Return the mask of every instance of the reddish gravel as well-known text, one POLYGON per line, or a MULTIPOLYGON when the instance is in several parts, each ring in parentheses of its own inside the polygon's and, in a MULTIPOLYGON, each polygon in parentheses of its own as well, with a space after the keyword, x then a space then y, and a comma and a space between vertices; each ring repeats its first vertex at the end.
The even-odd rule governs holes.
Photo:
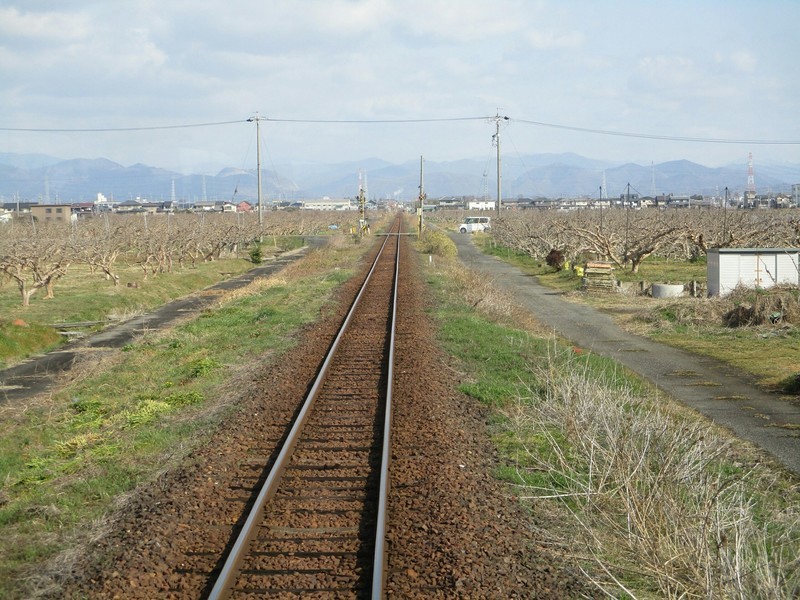
MULTIPOLYGON (((485 408, 454 391, 459 381, 435 343, 435 328, 425 314, 426 292, 418 276, 418 264, 406 245, 396 350, 392 482, 389 505, 389 597, 400 598, 559 598, 599 597, 598 593, 566 566, 564 561, 537 541, 536 531, 543 527, 521 509, 505 487, 490 476, 498 460, 488 438, 485 408)), ((138 490, 112 520, 111 529, 92 549, 50 579, 60 590, 42 597, 75 598, 201 598, 208 592, 206 576, 219 559, 212 551, 220 553, 229 541, 244 502, 227 502, 233 496, 244 500, 260 473, 253 470, 258 458, 270 455, 278 436, 296 408, 297 399, 303 396, 359 282, 345 284, 340 293, 341 311, 304 330, 291 356, 267 362, 251 380, 235 382, 227 399, 238 407, 230 419, 217 430, 213 442, 193 452, 191 461, 161 476, 155 483, 138 490)))

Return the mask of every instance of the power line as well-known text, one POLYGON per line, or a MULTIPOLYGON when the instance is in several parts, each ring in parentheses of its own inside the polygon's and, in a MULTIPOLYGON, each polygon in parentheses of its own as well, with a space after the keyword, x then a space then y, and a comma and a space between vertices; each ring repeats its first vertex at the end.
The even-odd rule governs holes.
POLYGON ((491 117, 482 116, 478 117, 462 117, 440 118, 414 119, 360 119, 344 120, 304 119, 293 119, 263 118, 263 120, 274 122, 295 123, 313 123, 340 124, 363 124, 412 123, 443 122, 468 121, 483 120, 491 117))
POLYGON ((0 131, 27 132, 54 133, 73 133, 106 132, 120 132, 143 131, 195 128, 228 125, 247 122, 247 118, 239 120, 201 123, 153 126, 127 127, 101 128, 22 128, 0 127, 0 131))
POLYGON ((518 122, 537 126, 604 135, 673 141, 704 143, 745 144, 768 145, 800 145, 800 140, 768 140, 746 139, 707 138, 676 136, 669 136, 663 135, 613 131, 554 124, 522 119, 511 119, 518 122))
MULTIPOLYGON (((529 125, 601 135, 680 142, 730 144, 773 145, 800 145, 800 140, 741 139, 719 138, 707 138, 683 136, 672 136, 634 132, 615 131, 574 126, 507 117, 511 121, 529 125)), ((28 128, 0 127, 0 131, 15 132, 50 133, 95 133, 148 131, 197 128, 229 125, 247 122, 248 118, 235 120, 212 122, 153 126, 90 128, 28 128)), ((495 116, 482 116, 406 119, 291 119, 268 117, 260 117, 264 121, 279 123, 330 124, 401 124, 492 120, 495 116)))

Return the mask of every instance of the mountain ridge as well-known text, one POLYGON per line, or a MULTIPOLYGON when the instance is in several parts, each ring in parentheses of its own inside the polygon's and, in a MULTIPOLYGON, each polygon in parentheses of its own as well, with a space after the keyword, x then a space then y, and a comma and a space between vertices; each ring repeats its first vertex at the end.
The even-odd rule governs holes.
MULTIPOLYGON (((60 202, 93 201, 99 192, 116 201, 138 198, 169 200, 174 195, 177 200, 193 202, 207 200, 254 201, 257 197, 257 179, 255 169, 225 167, 215 175, 183 174, 140 163, 127 167, 105 158, 77 158, 64 160, 41 154, 0 153, 0 195, 6 203, 17 197, 22 200, 60 202)), ((646 166, 631 162, 619 163, 584 157, 573 153, 502 156, 503 197, 533 197, 618 196, 630 188, 637 194, 716 195, 727 187, 730 193, 741 192, 747 185, 747 163, 710 167, 682 159, 646 166)), ((285 163, 262 170, 262 193, 267 201, 356 196, 361 182, 370 198, 406 200, 416 199, 419 188, 419 159, 398 164, 372 157, 361 161, 344 161, 337 163, 285 163)), ((424 161, 424 186, 428 198, 455 196, 496 197, 496 164, 494 160, 459 159, 448 161, 424 161)), ((790 192, 792 184, 800 183, 800 164, 760 164, 756 170, 757 192, 790 192)))

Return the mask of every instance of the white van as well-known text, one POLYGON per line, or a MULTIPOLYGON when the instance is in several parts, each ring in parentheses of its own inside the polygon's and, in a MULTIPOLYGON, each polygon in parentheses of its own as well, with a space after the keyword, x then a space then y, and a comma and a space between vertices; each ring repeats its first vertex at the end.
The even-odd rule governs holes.
POLYGON ((459 231, 462 233, 480 232, 490 228, 490 217, 467 217, 463 223, 459 225, 459 231))

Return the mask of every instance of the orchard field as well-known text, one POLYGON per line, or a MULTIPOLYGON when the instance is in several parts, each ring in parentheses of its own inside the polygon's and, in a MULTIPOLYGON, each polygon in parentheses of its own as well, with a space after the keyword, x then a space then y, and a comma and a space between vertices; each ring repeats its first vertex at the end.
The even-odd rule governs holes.
MULTIPOLYGON (((612 313, 623 326, 654 339, 726 361, 753 375, 763 387, 795 397, 800 393, 800 289, 782 286, 763 290, 738 289, 724 298, 706 298, 706 252, 713 247, 800 248, 800 210, 770 210, 754 211, 713 209, 634 210, 617 209, 566 211, 510 211, 492 219, 491 233, 475 235, 475 240, 486 252, 515 263, 538 277, 541 282, 562 292, 571 300, 590 303, 612 313), (588 261, 605 261, 614 266, 614 277, 621 282, 625 293, 595 294, 581 291, 582 278, 568 267, 581 266, 588 261), (652 282, 697 284, 698 296, 654 300, 646 294, 652 282)), ((455 230, 467 213, 442 211, 428 220, 446 229, 455 230)))
MULTIPOLYGON (((163 331, 149 331, 124 348, 89 357, 57 390, 2 408, 0 423, 0 597, 60 597, 60 583, 70 574, 83 573, 92 551, 129 507, 142 503, 144 517, 166 505, 158 494, 167 474, 193 468, 197 453, 248 404, 255 375, 302 358, 291 352, 310 326, 336 311, 336 290, 359 271, 368 241, 349 234, 356 217, 353 213, 267 213, 262 232, 253 215, 163 215, 99 218, 53 228, 18 222, 2 230, 3 283, 0 289, 0 339, 33 339, 35 330, 53 332, 58 321, 96 321, 98 328, 111 317, 124 318, 252 267, 255 262, 299 245, 303 236, 327 234, 331 242, 276 274, 218 298, 213 308, 163 331)), ((502 480, 510 497, 527 506, 517 530, 534 530, 541 545, 608 597, 716 597, 791 598, 800 590, 797 563, 800 534, 796 479, 760 463, 758 454, 662 398, 600 357, 575 354, 569 345, 554 344, 496 288, 456 260, 453 242, 430 226, 417 245, 428 310, 447 358, 447 371, 436 375, 461 393, 448 408, 448 419, 464 407, 475 412, 475 422, 458 435, 491 441, 484 471, 472 456, 454 467, 480 482, 502 480)), ((487 250, 521 265, 575 301, 598 303, 653 335, 714 342, 721 331, 743 335, 723 345, 761 357, 750 363, 797 373, 797 322, 729 328, 710 322, 712 299, 684 298, 666 302, 620 294, 594 297, 579 291, 580 279, 562 263, 549 267, 547 257, 555 247, 565 263, 607 257, 569 232, 580 227, 608 238, 621 262, 616 273, 624 278, 702 278, 704 254, 677 229, 656 237, 658 249, 641 258, 635 274, 632 267, 634 223, 644 231, 643 213, 510 213, 493 220, 493 233, 473 236, 487 250)), ((773 245, 797 245, 797 214, 775 213, 796 237, 773 245)), ((464 215, 442 213, 430 219, 454 230, 464 215)), ((61 342, 57 339, 1 359, 9 362, 61 342)), ((754 231, 768 229, 759 213, 741 214, 754 231)), ((691 221, 692 214, 675 213, 676 222, 691 221)), ((433 452, 438 462, 429 470, 442 471, 441 453, 433 452)), ((458 493, 458 485, 437 487, 458 493)))
POLYGON ((338 212, 266 212, 261 227, 255 214, 232 213, 101 215, 79 219, 73 223, 40 223, 24 218, 0 226, 0 354, 0 367, 10 365, 29 355, 55 347, 65 340, 55 327, 61 324, 87 323, 88 330, 141 313, 176 297, 203 288, 231 275, 243 272, 264 259, 302 244, 302 237, 348 231, 355 225, 355 214, 338 212))

